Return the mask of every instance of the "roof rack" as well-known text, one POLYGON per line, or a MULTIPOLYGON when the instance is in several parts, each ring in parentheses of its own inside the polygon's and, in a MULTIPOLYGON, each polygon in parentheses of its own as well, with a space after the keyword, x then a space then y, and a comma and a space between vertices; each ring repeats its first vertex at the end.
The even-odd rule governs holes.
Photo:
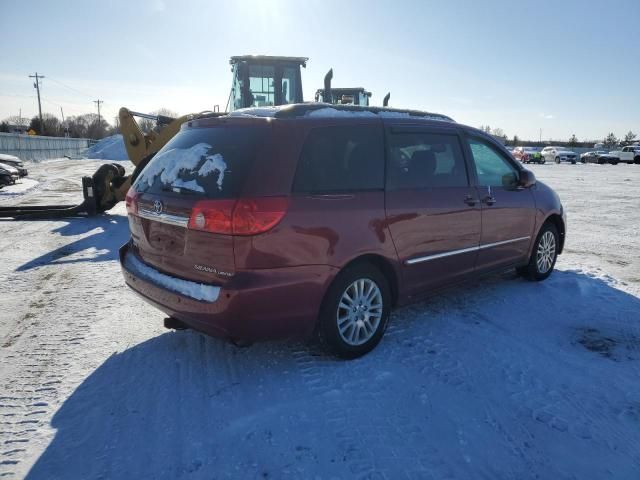
MULTIPOLYGON (((272 116, 276 118, 290 118, 310 115, 320 117, 324 113, 328 116, 340 116, 340 112, 359 114, 365 114, 369 113, 387 117, 415 117, 450 122, 455 122, 452 118, 441 114, 409 109, 403 109, 383 107, 346 105, 337 105, 326 103, 314 103, 289 104, 281 107, 274 107, 272 116)), ((246 109, 245 112, 251 116, 250 109, 246 109)), ((265 116, 263 112, 261 116, 265 116)))

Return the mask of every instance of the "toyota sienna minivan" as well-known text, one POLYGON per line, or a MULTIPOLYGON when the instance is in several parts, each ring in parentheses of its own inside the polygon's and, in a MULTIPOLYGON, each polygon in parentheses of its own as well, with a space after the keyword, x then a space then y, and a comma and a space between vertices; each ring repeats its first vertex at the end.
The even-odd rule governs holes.
POLYGON ((361 356, 376 346, 385 332, 392 308, 422 299, 436 290, 488 272, 512 268, 531 281, 549 277, 565 241, 565 213, 557 195, 521 165, 490 135, 457 123, 446 116, 421 112, 318 104, 300 104, 268 109, 246 109, 224 116, 198 117, 184 124, 178 134, 152 158, 137 177, 126 198, 131 239, 119 252, 126 283, 147 301, 167 314, 170 326, 188 327, 237 342, 318 335, 332 353, 347 358, 361 356))

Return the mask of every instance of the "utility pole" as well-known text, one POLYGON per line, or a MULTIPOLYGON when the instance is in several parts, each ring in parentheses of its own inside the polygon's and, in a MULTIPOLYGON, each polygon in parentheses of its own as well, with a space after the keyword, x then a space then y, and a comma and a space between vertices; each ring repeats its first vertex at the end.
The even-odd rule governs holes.
POLYGON ((101 101, 103 100, 98 99, 93 102, 97 105, 98 115, 98 125, 101 125, 100 105, 105 102, 101 101))
POLYGON ((65 120, 63 111, 63 107, 61 105, 60 107, 62 119, 62 123, 64 124, 65 120))
POLYGON ((29 78, 35 78, 34 88, 35 87, 37 91, 39 114, 41 135, 44 130, 41 105, 40 92, 39 88, 40 84, 40 79, 42 79, 46 77, 43 75, 39 75, 36 71, 35 75, 29 75, 29 78))

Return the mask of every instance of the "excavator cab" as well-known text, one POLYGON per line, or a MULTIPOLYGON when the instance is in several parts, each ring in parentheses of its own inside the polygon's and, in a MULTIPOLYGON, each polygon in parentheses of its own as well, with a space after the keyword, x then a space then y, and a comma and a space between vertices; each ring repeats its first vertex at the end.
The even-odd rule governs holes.
POLYGON ((303 102, 303 97, 300 67, 306 67, 307 57, 255 56, 247 55, 231 57, 230 61, 233 75, 232 86, 226 110, 229 112, 243 108, 254 107, 266 107, 290 104, 303 102))
POLYGON ((369 100, 372 94, 372 93, 361 87, 355 88, 331 88, 331 99, 325 97, 325 89, 319 89, 316 91, 315 98, 316 102, 320 102, 331 103, 335 105, 350 105, 369 106, 369 100))

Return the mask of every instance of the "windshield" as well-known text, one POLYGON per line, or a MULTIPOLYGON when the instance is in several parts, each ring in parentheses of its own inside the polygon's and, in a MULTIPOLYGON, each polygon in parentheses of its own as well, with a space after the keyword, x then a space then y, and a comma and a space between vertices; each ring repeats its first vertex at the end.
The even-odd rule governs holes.
POLYGON ((172 192, 178 194, 198 195, 210 198, 231 198, 237 196, 255 156, 257 147, 264 139, 266 132, 266 127, 226 127, 184 129, 162 148, 144 169, 134 184, 134 189, 141 193, 153 193, 172 192))

